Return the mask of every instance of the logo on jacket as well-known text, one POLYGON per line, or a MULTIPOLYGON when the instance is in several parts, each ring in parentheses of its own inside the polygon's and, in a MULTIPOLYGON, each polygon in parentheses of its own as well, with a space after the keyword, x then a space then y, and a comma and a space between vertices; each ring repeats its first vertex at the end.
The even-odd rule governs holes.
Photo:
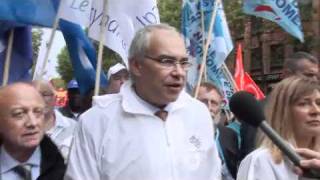
POLYGON ((201 143, 200 139, 193 135, 193 137, 192 135, 189 139, 189 142, 193 145, 198 149, 201 147, 201 143))

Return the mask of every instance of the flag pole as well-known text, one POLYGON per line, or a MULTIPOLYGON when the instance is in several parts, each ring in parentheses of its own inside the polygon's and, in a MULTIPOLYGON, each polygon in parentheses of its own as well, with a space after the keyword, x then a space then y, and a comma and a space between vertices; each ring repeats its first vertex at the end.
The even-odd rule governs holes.
POLYGON ((235 82, 235 81, 231 73, 225 63, 223 63, 221 67, 222 69, 225 73, 224 73, 226 76, 232 83, 231 83, 233 88, 235 91, 235 92, 239 90, 236 83, 235 82))
POLYGON ((221 2, 221 0, 216 0, 214 6, 214 10, 211 17, 210 24, 208 32, 208 37, 206 41, 204 50, 203 55, 202 62, 200 68, 199 74, 199 78, 196 85, 195 90, 194 97, 197 98, 199 91, 200 86, 203 74, 205 68, 206 62, 208 51, 208 50, 212 36, 212 32, 211 34, 214 25, 217 13, 218 7, 218 6, 221 2))
POLYGON ((11 29, 10 31, 7 47, 5 62, 3 76, 2 86, 6 86, 8 83, 10 67, 12 52, 13 45, 14 33, 14 29, 11 29))
POLYGON ((100 28, 100 33, 99 40, 100 38, 99 44, 98 55, 96 71, 96 77, 94 93, 95 97, 97 95, 99 95, 100 84, 100 80, 102 65, 103 51, 104 47, 104 43, 106 27, 105 23, 106 19, 107 4, 107 0, 103 0, 103 7, 102 18, 102 22, 100 28))
MULTIPOLYGON (((201 9, 200 7, 201 17, 201 24, 202 34, 205 35, 205 31, 204 20, 204 14, 202 6, 201 9)), ((204 74, 204 78, 206 82, 207 80, 207 72, 206 72, 207 70, 205 65, 204 74)), ((202 49, 204 52, 205 46, 205 40, 203 37, 202 45, 202 49)), ((202 5, 202 1, 203 0, 198 0, 200 1, 200 5, 201 7, 202 5)))
POLYGON ((37 79, 42 80, 48 61, 50 52, 52 48, 53 41, 55 36, 56 31, 58 27, 60 16, 60 10, 58 10, 57 15, 56 15, 52 29, 52 32, 51 32, 49 41, 47 46, 47 50, 45 54, 44 60, 42 66, 40 70, 40 77, 38 77, 34 76, 33 80, 37 79))

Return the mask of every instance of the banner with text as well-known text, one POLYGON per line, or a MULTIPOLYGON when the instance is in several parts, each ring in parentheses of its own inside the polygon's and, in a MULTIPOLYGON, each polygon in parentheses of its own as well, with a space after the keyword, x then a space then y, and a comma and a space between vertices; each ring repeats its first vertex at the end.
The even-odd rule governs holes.
POLYGON ((196 59, 196 62, 193 68, 192 67, 188 74, 188 90, 193 90, 197 82, 199 74, 199 68, 203 58, 203 41, 205 41, 209 33, 212 33, 212 40, 210 43, 206 60, 206 69, 208 81, 217 85, 223 91, 226 98, 229 99, 235 91, 234 90, 231 81, 227 77, 225 70, 221 67, 227 57, 233 48, 232 40, 229 31, 222 3, 219 3, 217 7, 214 7, 216 1, 208 0, 202 0, 198 1, 184 0, 182 15, 182 26, 181 28, 184 35, 187 48, 190 55, 196 59), (211 19, 214 8, 217 8, 217 12, 213 29, 213 32, 208 32, 211 19), (201 10, 204 15, 204 29, 202 29, 201 10))
MULTIPOLYGON (((137 30, 147 25, 152 24, 156 24, 160 23, 158 9, 156 4, 156 0, 137 0, 133 1, 123 0, 108 0, 105 27, 106 25, 105 40, 105 45, 119 54, 127 66, 128 60, 128 52, 130 44, 134 35, 137 30)), ((89 33, 89 37, 98 41, 99 41, 100 31, 100 27, 102 19, 103 1, 94 0, 90 15, 89 33)))
POLYGON ((302 27, 299 10, 298 5, 298 0, 245 0, 244 3, 243 8, 245 13, 253 15, 267 19, 276 23, 279 25, 286 31, 292 35, 297 38, 302 42, 304 41, 304 36, 302 31, 302 27))
POLYGON ((88 27, 90 18, 90 14, 92 5, 92 0, 63 0, 60 2, 59 15, 60 17, 64 19, 72 22, 76 24, 80 24, 81 26, 88 27))

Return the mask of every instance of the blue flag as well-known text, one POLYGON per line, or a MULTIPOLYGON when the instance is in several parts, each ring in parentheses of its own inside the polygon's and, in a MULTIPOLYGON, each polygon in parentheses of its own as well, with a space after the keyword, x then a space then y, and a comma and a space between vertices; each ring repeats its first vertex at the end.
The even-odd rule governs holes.
POLYGON ((287 1, 281 0, 244 0, 244 3, 243 8, 245 13, 253 15, 267 19, 276 23, 293 36, 297 38, 302 42, 304 41, 304 36, 302 31, 302 27, 299 10, 298 5, 298 1, 296 0, 285 0, 287 1))
MULTIPOLYGON (((79 83, 80 91, 83 94, 94 88, 95 80, 96 57, 94 49, 92 43, 91 43, 81 27, 77 24, 64 20, 60 20, 59 24, 62 32, 66 41, 74 71, 74 75, 78 82, 79 83)), ((37 25, 47 27, 51 27, 57 14, 60 0, 1 0, 0 9, 0 20, 8 20, 23 24, 37 25)), ((102 72, 101 77, 101 85, 102 87, 106 86, 107 81, 106 77, 102 72)))
POLYGON ((20 27, 19 28, 17 24, 9 22, 0 22, 0 78, 0 82, 2 85, 3 78, 3 74, 5 61, 7 49, 7 45, 10 32, 12 28, 14 31, 13 47, 12 50, 10 66, 8 83, 11 83, 19 81, 26 81, 31 80, 31 74, 30 74, 33 62, 32 38, 31 27, 27 26, 20 27))
POLYGON ((59 0, 1 0, 0 7, 0 18, 1 20, 5 20, 12 21, 25 24, 39 25, 40 26, 50 27, 53 25, 54 19, 56 15, 56 8, 57 10, 59 4, 59 0))
MULTIPOLYGON (((95 84, 96 68, 96 55, 94 47, 85 34, 85 33, 79 24, 75 24, 65 20, 60 19, 60 28, 62 32, 66 42, 70 57, 71 57, 73 69, 74 69, 74 74, 79 84, 81 94, 87 94, 90 90, 94 88, 95 84), (81 85, 82 82, 82 87, 81 85)), ((107 81, 105 75, 101 74, 101 84, 104 88, 107 84, 107 81)))
POLYGON ((182 14, 182 25, 181 29, 185 37, 185 40, 189 54, 196 59, 195 65, 190 70, 188 76, 188 89, 191 90, 195 87, 199 75, 198 71, 203 58, 203 41, 207 38, 209 33, 213 34, 212 35, 212 39, 209 46, 206 65, 207 73, 208 80, 213 83, 220 87, 223 91, 226 98, 230 98, 234 91, 232 88, 233 87, 231 83, 226 76, 225 72, 222 70, 221 66, 233 48, 233 44, 232 41, 227 24, 226 18, 224 13, 223 6, 221 3, 216 7, 214 6, 216 1, 210 0, 201 0, 197 1, 189 0, 184 0, 182 14), (212 15, 214 8, 218 8, 217 9, 217 13, 215 19, 215 23, 212 32, 208 32, 212 15), (204 14, 204 30, 202 29, 201 14, 202 10, 204 14))

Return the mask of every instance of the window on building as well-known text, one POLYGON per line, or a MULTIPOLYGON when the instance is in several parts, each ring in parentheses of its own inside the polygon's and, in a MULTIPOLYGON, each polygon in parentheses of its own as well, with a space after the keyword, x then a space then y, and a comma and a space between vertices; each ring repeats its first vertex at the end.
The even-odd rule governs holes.
POLYGON ((282 44, 274 44, 276 45, 271 45, 270 47, 271 53, 270 60, 270 64, 271 68, 273 68, 282 67, 284 60, 285 56, 284 58, 285 51, 284 50, 284 45, 282 44))
POLYGON ((261 71, 262 69, 262 48, 258 47, 251 50, 251 66, 250 71, 253 72, 261 71))

